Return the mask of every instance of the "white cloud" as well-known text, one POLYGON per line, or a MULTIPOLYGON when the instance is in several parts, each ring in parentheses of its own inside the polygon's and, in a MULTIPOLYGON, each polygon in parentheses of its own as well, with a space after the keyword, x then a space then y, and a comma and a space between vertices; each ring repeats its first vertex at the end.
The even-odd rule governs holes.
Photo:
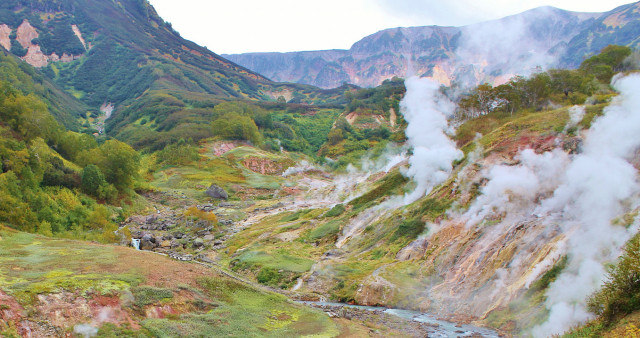
POLYGON ((485 1, 467 0, 436 1, 432 0, 327 0, 321 1, 275 0, 267 1, 255 0, 214 1, 206 0, 150 0, 161 16, 186 38, 205 46, 217 53, 231 53, 275 51, 279 52, 328 49, 346 49, 362 38, 383 29, 401 26, 440 25, 462 25, 501 17, 544 5, 551 5, 565 9, 580 11, 606 11, 625 2, 620 0, 600 1, 558 1, 530 0, 526 1, 496 0, 485 1))

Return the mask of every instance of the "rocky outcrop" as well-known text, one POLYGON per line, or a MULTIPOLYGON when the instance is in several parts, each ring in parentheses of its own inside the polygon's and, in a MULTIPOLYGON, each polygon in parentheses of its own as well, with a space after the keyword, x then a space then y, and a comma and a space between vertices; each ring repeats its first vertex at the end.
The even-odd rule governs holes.
POLYGON ((254 172, 259 173, 263 175, 280 175, 286 171, 290 167, 295 163, 288 161, 274 161, 269 159, 256 157, 248 157, 242 162, 245 167, 250 170, 254 172))
POLYGON ((418 259, 422 258, 426 254, 429 243, 426 237, 422 237, 417 239, 404 248, 396 255, 396 259, 400 261, 406 261, 418 259))
POLYGON ((17 29, 16 35, 16 39, 22 47, 26 49, 33 46, 32 40, 38 38, 39 34, 35 28, 31 25, 29 21, 25 19, 22 23, 17 29))
POLYGON ((82 35, 77 25, 73 24, 75 25, 71 25, 72 29, 74 33, 80 41, 86 50, 88 49, 87 46, 87 44, 82 35))
POLYGON ((376 276, 360 285, 355 297, 356 302, 359 304, 371 306, 386 305, 390 304, 397 291, 396 286, 383 278, 378 276, 376 276))
POLYGON ((3 24, 1 25, 0 26, 0 46, 1 46, 8 51, 11 49, 11 42, 10 37, 12 30, 8 25, 4 24, 3 24))
POLYGON ((222 55, 228 59, 277 81, 305 83, 325 88, 336 88, 345 82, 366 87, 376 86, 395 76, 405 77, 411 67, 413 74, 432 77, 443 84, 450 85, 451 81, 471 77, 478 81, 492 81, 504 74, 510 74, 508 60, 499 60, 498 55, 486 55, 488 50, 508 55, 514 59, 530 58, 531 53, 543 56, 556 56, 560 52, 568 52, 567 46, 573 38, 589 30, 594 30, 589 21, 601 15, 597 13, 590 14, 570 12, 549 7, 542 7, 507 18, 464 27, 444 27, 434 26, 387 29, 368 36, 357 42, 348 50, 331 50, 282 53, 255 53, 222 55), (497 40, 495 34, 501 31, 508 31, 519 39, 513 43, 494 41, 487 45, 489 40, 497 40), (480 57, 465 64, 458 64, 462 44, 465 58, 480 57), (528 47, 518 49, 515 42, 528 41, 520 44, 528 47), (493 36, 484 37, 485 32, 492 32, 493 36), (482 41, 482 45, 477 47, 477 41, 482 41), (543 31, 538 27, 550 27, 543 31), (495 44, 501 44, 498 49, 495 44))
POLYGON ((228 199, 228 195, 226 191, 222 188, 217 185, 213 184, 206 190, 208 191, 204 192, 209 196, 215 199, 226 200, 228 199))
MULTIPOLYGON (((48 55, 44 53, 39 45, 33 43, 33 40, 38 38, 39 34, 36 28, 32 26, 30 22, 26 18, 17 29, 16 34, 16 40, 21 46, 27 50, 27 54, 22 59, 31 65, 38 68, 45 67, 51 62, 71 62, 80 58, 83 55, 73 55, 65 53, 61 56, 55 53, 48 55)), ((9 38, 11 31, 9 27, 5 25, 0 25, 0 44, 9 50, 11 46, 11 42, 9 38), (6 32, 8 28, 8 35, 6 32), (6 38, 3 37, 7 34, 6 38), (6 47, 7 44, 9 48, 6 47)), ((86 49, 86 43, 82 37, 77 26, 73 25, 72 28, 75 27, 74 31, 86 49)))

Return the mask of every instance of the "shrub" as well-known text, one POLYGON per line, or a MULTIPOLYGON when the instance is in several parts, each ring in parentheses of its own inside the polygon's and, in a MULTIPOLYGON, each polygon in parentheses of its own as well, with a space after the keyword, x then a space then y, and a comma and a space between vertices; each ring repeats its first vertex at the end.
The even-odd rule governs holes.
POLYGON ((173 298, 173 292, 168 289, 157 288, 148 286, 143 286, 132 289, 132 292, 134 296, 135 300, 134 304, 139 307, 144 307, 144 306, 158 302, 164 299, 169 299, 173 298))
POLYGON ((325 213, 324 217, 336 217, 342 215, 345 211, 346 210, 343 204, 338 204, 335 206, 330 210, 326 213, 325 213))
POLYGON ((599 291, 595 292, 588 300, 588 307, 590 311, 600 316, 605 323, 609 323, 617 317, 633 312, 640 309, 640 235, 636 235, 628 243, 623 254, 616 265, 609 268, 607 280, 599 291))
POLYGON ((316 240, 336 235, 340 230, 340 222, 335 220, 323 225, 311 231, 309 235, 309 239, 316 240))
POLYGON ((81 186, 83 191, 89 195, 98 196, 99 188, 107 183, 103 174, 97 166, 92 164, 88 164, 82 171, 81 186))
POLYGON ((201 210, 194 206, 189 208, 188 208, 186 212, 185 211, 185 216, 189 217, 190 216, 196 218, 196 219, 205 221, 209 223, 210 224, 215 224, 219 221, 218 220, 216 216, 213 212, 208 212, 201 210))
POLYGON ((425 229, 425 223, 419 218, 415 218, 403 221, 393 234, 390 241, 394 241, 400 238, 407 238, 412 239, 417 238, 417 236, 421 234, 425 229))

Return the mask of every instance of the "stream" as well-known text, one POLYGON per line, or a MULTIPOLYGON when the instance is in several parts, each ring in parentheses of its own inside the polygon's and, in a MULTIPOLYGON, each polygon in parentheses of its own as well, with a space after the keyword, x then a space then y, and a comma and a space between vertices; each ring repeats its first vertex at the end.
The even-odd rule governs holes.
POLYGON ((325 310, 330 309, 330 311, 338 311, 344 308, 348 308, 387 314, 409 321, 427 324, 430 328, 428 337, 445 337, 449 338, 464 337, 501 337, 497 331, 485 328, 467 324, 459 324, 438 319, 433 315, 414 311, 380 307, 353 305, 341 303, 301 301, 299 303, 325 310))

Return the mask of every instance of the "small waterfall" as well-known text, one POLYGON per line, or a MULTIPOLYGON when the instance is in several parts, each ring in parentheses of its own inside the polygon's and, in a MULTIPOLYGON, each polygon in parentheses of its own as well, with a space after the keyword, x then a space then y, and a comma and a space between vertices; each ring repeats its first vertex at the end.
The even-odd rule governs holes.
POLYGON ((296 291, 300 289, 303 286, 304 282, 302 278, 298 278, 296 285, 292 288, 292 291, 296 291))
POLYGON ((131 246, 138 250, 140 250, 140 247, 141 239, 137 239, 133 238, 131 240, 131 246))

